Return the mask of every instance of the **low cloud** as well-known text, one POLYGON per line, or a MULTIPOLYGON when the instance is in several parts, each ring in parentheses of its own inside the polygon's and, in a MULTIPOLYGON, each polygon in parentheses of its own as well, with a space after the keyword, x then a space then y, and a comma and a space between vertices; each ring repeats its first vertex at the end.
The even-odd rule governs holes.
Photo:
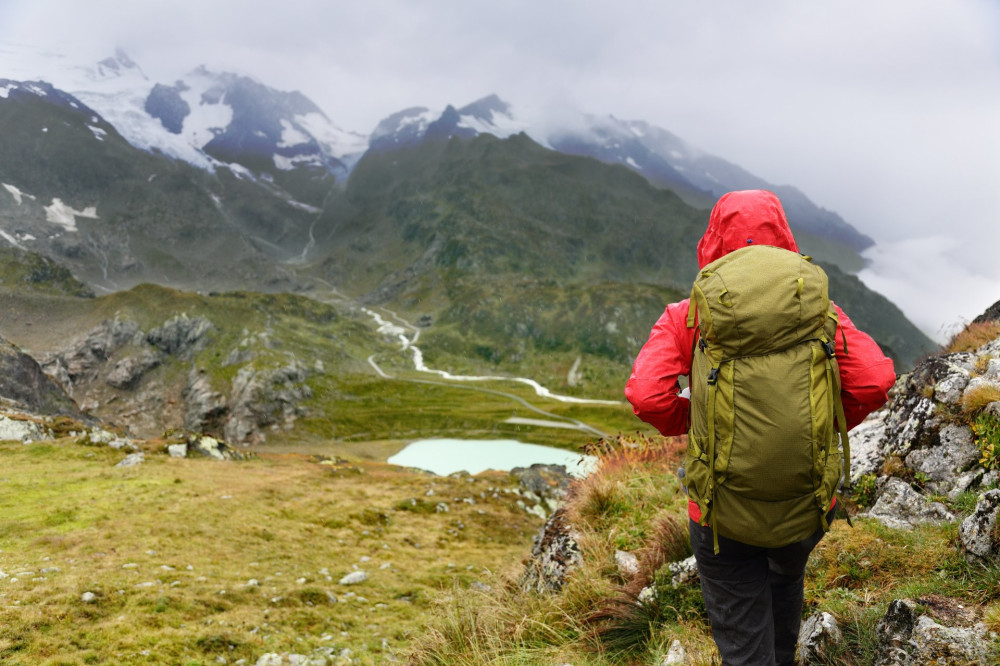
POLYGON ((915 325, 936 341, 943 342, 1000 299, 1000 267, 985 254, 967 241, 947 236, 926 236, 881 244, 865 252, 865 256, 872 263, 858 276, 866 285, 893 301, 915 325))

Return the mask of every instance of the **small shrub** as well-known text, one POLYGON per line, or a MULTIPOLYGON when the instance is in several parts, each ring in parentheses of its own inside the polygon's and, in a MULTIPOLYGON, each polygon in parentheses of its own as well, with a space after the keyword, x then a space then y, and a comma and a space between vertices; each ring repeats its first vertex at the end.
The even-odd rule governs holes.
POLYGON ((393 508, 398 511, 406 511, 421 514, 433 514, 437 512, 437 503, 415 498, 402 500, 394 504, 393 508))
POLYGON ((975 350, 1000 336, 1000 322, 994 321, 975 323, 970 324, 964 329, 952 337, 945 348, 945 353, 952 353, 975 350))
POLYGON ((370 526, 381 525, 388 525, 391 521, 390 517, 387 513, 370 508, 366 508, 359 512, 351 514, 351 518, 356 520, 364 525, 370 526))
POLYGON ((897 455, 892 455, 886 459, 883 465, 882 474, 883 476, 904 477, 906 476, 906 467, 901 457, 897 455))
POLYGON ((863 474, 853 486, 853 499, 858 506, 865 508, 872 506, 874 504, 876 492, 876 485, 877 477, 873 474, 863 474))
POLYGON ((675 587, 671 582, 673 574, 667 566, 663 566, 656 574, 654 579, 656 594, 656 602, 663 616, 680 622, 692 615, 707 618, 707 612, 700 586, 692 583, 682 584, 675 587))
POLYGON ((982 414, 976 418, 972 425, 976 445, 981 455, 979 462, 984 468, 989 470, 1000 469, 1000 421, 990 415, 982 414))

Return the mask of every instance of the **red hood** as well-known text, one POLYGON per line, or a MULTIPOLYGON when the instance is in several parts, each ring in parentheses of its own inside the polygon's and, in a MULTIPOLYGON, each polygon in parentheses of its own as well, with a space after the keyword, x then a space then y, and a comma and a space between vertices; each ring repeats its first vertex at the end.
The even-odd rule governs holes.
POLYGON ((788 224, 783 208, 777 196, 767 190, 746 190, 727 193, 720 198, 711 212, 708 228, 697 246, 699 266, 703 267, 733 251, 751 244, 760 244, 778 247, 798 252, 798 248, 788 224))

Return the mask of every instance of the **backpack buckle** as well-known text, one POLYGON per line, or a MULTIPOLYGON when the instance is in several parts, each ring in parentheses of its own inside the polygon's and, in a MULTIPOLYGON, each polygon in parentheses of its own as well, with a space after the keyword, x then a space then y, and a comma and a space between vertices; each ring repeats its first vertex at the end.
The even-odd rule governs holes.
POLYGON ((716 385, 718 380, 719 368, 712 368, 708 376, 707 383, 710 385, 716 385))
POLYGON ((821 344, 829 359, 835 357, 835 344, 831 341, 822 341, 821 344))

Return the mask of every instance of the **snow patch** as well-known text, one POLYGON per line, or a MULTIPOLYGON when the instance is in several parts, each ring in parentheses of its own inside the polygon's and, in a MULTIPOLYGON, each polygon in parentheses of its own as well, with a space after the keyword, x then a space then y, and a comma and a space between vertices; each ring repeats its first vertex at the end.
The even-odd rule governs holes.
POLYGON ((17 87, 13 85, 7 85, 5 86, 0 86, 0 98, 5 98, 5 99, 9 97, 9 93, 17 87))
POLYGON ((12 195, 18 205, 21 205, 24 197, 34 200, 37 198, 33 195, 27 194, 21 191, 15 186, 3 182, 3 187, 12 195))
POLYGON ((309 143, 310 137, 286 119, 281 120, 282 131, 281 140, 277 147, 290 147, 309 143))
POLYGON ((670 150, 669 153, 672 158, 676 160, 680 160, 685 159, 685 155, 680 152, 681 151, 674 150, 670 150))
POLYGON ((273 159, 276 167, 280 170, 287 171, 292 170, 299 166, 304 165, 322 166, 320 159, 315 155, 299 155, 291 157, 286 157, 278 154, 274 154, 273 159))
POLYGON ((107 136, 107 132, 103 129, 88 124, 88 127, 98 141, 104 141, 105 137, 107 136))
POLYGON ((625 162, 631 167, 638 170, 640 170, 643 168, 630 156, 626 158, 625 162))
POLYGON ((472 129, 478 133, 491 134, 500 138, 505 138, 529 129, 525 123, 518 121, 508 114, 492 112, 490 121, 483 120, 474 116, 462 115, 458 124, 459 127, 472 129))
POLYGON ((308 204, 291 199, 286 199, 286 202, 292 207, 310 213, 319 215, 322 211, 322 209, 308 204))
POLYGON ((67 205, 60 198, 54 198, 51 205, 44 208, 46 212, 46 221, 61 225, 69 231, 77 231, 76 222, 76 216, 93 219, 97 219, 96 206, 91 206, 86 208, 82 211, 78 211, 67 205))
POLYGON ((229 126, 233 117, 233 108, 227 104, 225 96, 220 96, 216 102, 207 102, 208 99, 213 99, 213 95, 208 94, 213 88, 217 88, 219 84, 215 77, 203 70, 197 70, 183 80, 188 87, 179 94, 190 108, 190 112, 184 120, 180 136, 190 145, 201 149, 229 126))
POLYGON ((296 124, 318 141, 326 154, 339 158, 362 153, 368 149, 368 137, 357 133, 344 130, 330 122, 322 113, 313 112, 313 113, 297 115, 293 118, 296 124))
POLYGON ((26 249, 12 236, 5 232, 4 230, 0 229, 0 237, 7 241, 9 244, 19 249, 24 250, 26 249))
POLYGON ((256 180, 252 171, 245 167, 237 163, 228 163, 225 165, 237 178, 244 179, 253 181, 256 180))

